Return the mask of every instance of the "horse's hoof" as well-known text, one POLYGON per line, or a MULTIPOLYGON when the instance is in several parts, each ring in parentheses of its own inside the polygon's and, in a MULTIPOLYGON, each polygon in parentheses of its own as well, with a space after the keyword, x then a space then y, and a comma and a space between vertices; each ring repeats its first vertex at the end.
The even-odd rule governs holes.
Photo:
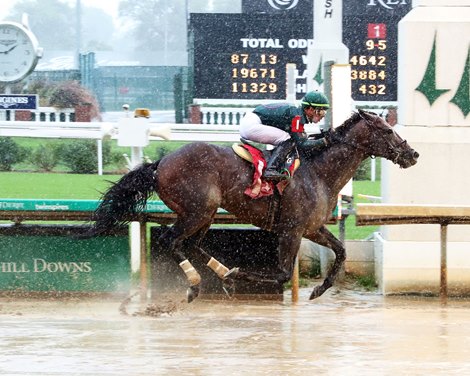
POLYGON ((187 299, 188 303, 190 303, 195 299, 198 297, 200 290, 199 285, 192 285, 194 286, 190 286, 187 290, 187 299))
POLYGON ((324 290, 321 289, 321 286, 318 286, 314 288, 310 296, 309 300, 312 300, 317 298, 323 294, 324 290))
POLYGON ((224 291, 229 298, 232 298, 235 292, 235 284, 233 280, 234 279, 225 279, 223 282, 223 283, 222 287, 224 291))
POLYGON ((240 269, 237 267, 235 267, 231 269, 226 273, 224 274, 223 278, 224 280, 230 278, 236 278, 237 274, 238 274, 240 269))

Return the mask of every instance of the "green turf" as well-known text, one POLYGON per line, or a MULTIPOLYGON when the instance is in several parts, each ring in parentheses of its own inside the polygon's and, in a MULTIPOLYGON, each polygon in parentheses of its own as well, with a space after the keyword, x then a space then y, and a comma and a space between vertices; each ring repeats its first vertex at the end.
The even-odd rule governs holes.
MULTIPOLYGON (((0 198, 45 199, 99 199, 101 195, 109 186, 109 181, 115 181, 123 175, 98 175, 62 173, 0 172, 0 198)), ((378 226, 363 226, 359 227, 355 226, 355 217, 352 215, 347 218, 346 223, 346 239, 365 239, 377 230, 378 226)), ((354 204, 368 201, 357 197, 358 194, 363 194, 375 196, 380 196, 380 182, 362 181, 353 181, 354 204)), ((337 237, 339 233, 339 226, 330 224, 329 228, 337 237)))
MULTIPOLYGON (((353 192, 354 198, 353 202, 354 206, 359 203, 371 202, 368 200, 357 196, 360 194, 374 196, 380 196, 381 194, 380 181, 370 182, 372 181, 353 181, 353 192)), ((379 226, 355 226, 355 216, 351 215, 346 218, 345 234, 346 240, 353 240, 366 239, 371 236, 374 232, 378 230, 379 226)), ((327 227, 337 236, 339 235, 339 225, 335 224, 327 227)))
POLYGON ((117 175, 101 175, 50 173, 0 172, 0 198, 47 199, 99 199, 100 193, 106 190, 110 183, 107 181, 115 181, 121 176, 117 175))

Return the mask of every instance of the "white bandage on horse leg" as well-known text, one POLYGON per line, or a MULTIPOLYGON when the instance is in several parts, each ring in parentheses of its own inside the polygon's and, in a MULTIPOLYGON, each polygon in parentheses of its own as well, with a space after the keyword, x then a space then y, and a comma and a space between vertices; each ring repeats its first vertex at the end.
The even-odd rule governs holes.
POLYGON ((209 268, 211 268, 219 277, 223 279, 225 274, 230 270, 214 258, 212 257, 207 264, 209 268))
POLYGON ((191 286, 197 285, 201 282, 201 278, 199 274, 189 261, 190 260, 183 260, 179 265, 183 270, 184 271, 191 286))

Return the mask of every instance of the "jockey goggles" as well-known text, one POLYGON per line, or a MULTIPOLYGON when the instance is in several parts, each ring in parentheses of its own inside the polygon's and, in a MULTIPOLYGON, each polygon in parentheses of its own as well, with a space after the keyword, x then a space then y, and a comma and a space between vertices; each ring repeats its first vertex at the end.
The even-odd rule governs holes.
POLYGON ((314 109, 318 115, 324 117, 326 114, 327 110, 329 107, 329 105, 326 105, 311 103, 304 101, 301 102, 303 108, 310 107, 314 108, 314 109), (327 108, 322 108, 322 107, 326 107, 327 108))

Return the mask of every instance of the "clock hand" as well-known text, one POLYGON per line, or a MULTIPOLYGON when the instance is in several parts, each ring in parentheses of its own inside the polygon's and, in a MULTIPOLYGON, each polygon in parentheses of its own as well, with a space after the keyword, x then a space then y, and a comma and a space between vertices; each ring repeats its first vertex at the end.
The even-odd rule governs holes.
POLYGON ((6 55, 7 54, 12 51, 12 50, 18 46, 18 44, 16 44, 14 45, 7 50, 5 51, 0 51, 0 53, 2 53, 6 55))
POLYGON ((8 50, 5 52, 8 53, 18 46, 18 44, 17 44, 13 46, 8 50))

